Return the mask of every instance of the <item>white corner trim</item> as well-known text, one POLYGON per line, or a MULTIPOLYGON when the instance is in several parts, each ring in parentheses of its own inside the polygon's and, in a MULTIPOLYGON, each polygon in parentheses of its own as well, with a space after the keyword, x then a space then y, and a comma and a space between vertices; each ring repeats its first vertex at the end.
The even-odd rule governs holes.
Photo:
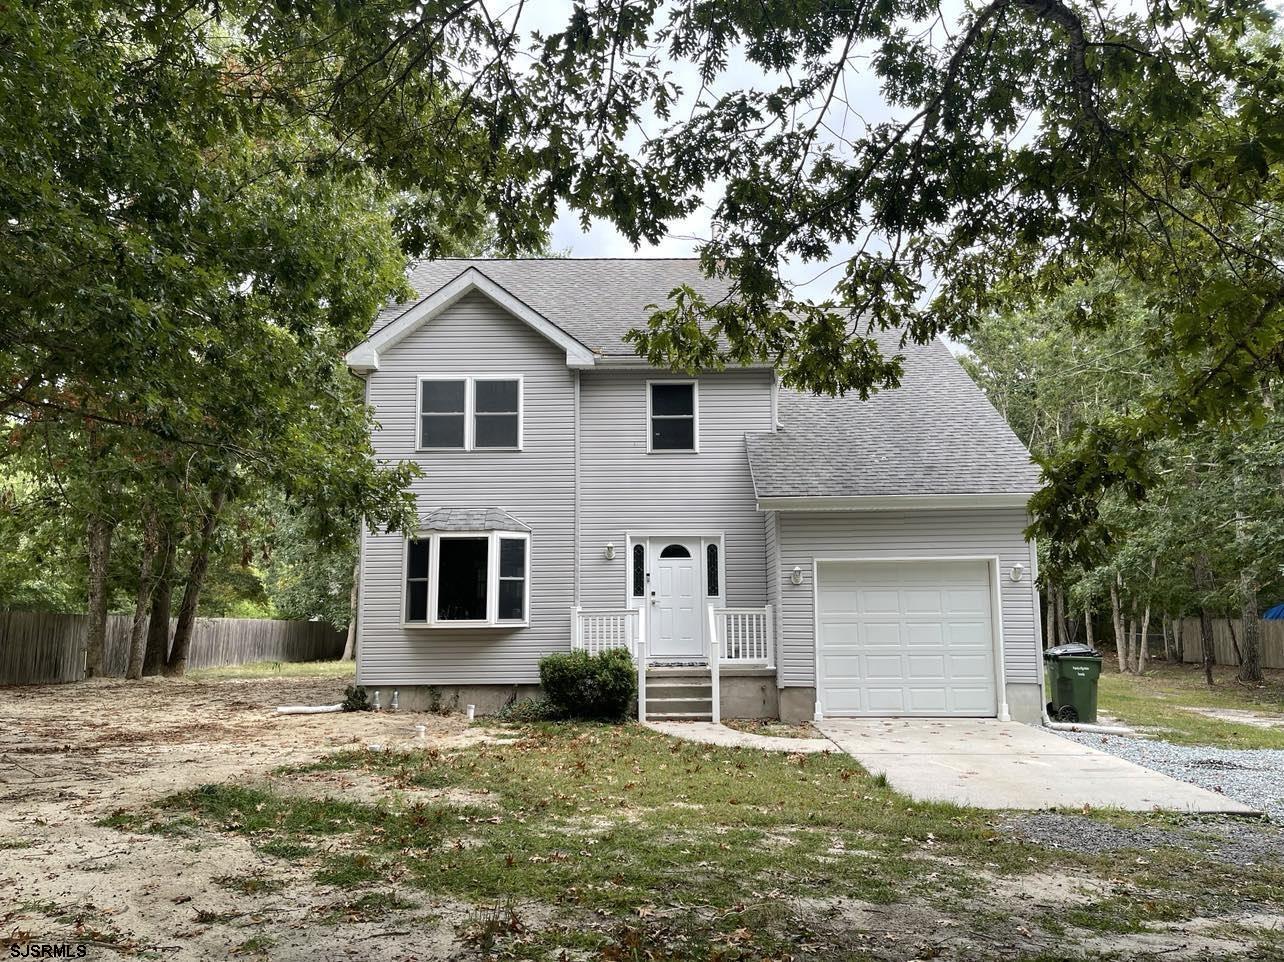
POLYGON ((846 497, 757 497, 758 511, 872 511, 1004 508, 1026 507, 1030 496, 1019 494, 942 494, 938 495, 877 495, 846 497))
POLYGON ((347 353, 345 359, 350 369, 362 373, 378 370, 380 355, 426 322, 472 292, 479 292, 565 351, 568 366, 579 368, 594 366, 595 356, 591 350, 484 274, 477 267, 470 267, 452 280, 408 309, 404 313, 347 353))

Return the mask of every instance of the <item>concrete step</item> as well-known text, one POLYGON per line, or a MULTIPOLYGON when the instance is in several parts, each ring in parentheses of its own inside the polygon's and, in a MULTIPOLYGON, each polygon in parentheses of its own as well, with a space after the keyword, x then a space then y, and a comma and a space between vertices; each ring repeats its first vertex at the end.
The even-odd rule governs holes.
POLYGON ((703 698, 707 700, 712 697, 712 687, 707 681, 703 683, 674 683, 670 682, 655 684, 648 681, 647 688, 648 701, 657 698, 703 698))
POLYGON ((712 702, 711 695, 707 693, 702 697, 652 697, 648 693, 647 702, 647 708, 648 714, 655 713, 711 714, 712 702))
POLYGON ((700 721, 709 722, 713 719, 711 713, 683 713, 679 712, 671 713, 663 713, 665 712, 654 713, 648 710, 647 715, 647 721, 700 721))

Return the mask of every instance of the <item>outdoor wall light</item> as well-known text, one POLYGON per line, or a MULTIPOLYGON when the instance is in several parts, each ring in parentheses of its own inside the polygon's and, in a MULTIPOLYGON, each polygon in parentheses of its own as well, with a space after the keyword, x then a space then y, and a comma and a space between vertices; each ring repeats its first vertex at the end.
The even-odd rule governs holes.
POLYGON ((803 575, 801 567, 795 566, 792 571, 790 577, 792 584, 797 585, 801 585, 803 580, 803 575))
POLYGON ((1019 583, 1022 579, 1024 571, 1024 566, 1018 563, 1013 565, 1009 572, 1009 576, 1012 581, 1019 583))
POLYGON ((615 557, 615 547, 613 543, 607 543, 605 547, 605 556, 607 560, 613 560, 615 557))

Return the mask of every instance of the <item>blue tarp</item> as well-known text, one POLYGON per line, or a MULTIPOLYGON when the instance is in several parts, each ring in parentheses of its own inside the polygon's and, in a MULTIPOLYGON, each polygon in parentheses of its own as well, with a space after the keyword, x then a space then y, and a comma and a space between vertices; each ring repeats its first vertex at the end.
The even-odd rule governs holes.
POLYGON ((1261 617, 1265 620, 1284 620, 1284 604, 1279 604, 1267 610, 1261 617))

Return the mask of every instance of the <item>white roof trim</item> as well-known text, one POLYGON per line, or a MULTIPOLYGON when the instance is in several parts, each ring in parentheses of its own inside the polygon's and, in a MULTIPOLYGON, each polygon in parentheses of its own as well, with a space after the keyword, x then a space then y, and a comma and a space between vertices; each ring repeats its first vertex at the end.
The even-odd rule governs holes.
POLYGON ((757 509, 764 511, 873 511, 1007 508, 1026 507, 1031 495, 1003 493, 971 494, 909 495, 877 495, 842 497, 757 497, 757 509))
POLYGON ((591 350, 474 267, 470 267, 445 285, 412 306, 348 353, 344 359, 354 372, 365 373, 379 369, 379 355, 393 346, 420 326, 472 292, 480 292, 566 352, 567 364, 571 367, 592 367, 596 360, 591 350))

